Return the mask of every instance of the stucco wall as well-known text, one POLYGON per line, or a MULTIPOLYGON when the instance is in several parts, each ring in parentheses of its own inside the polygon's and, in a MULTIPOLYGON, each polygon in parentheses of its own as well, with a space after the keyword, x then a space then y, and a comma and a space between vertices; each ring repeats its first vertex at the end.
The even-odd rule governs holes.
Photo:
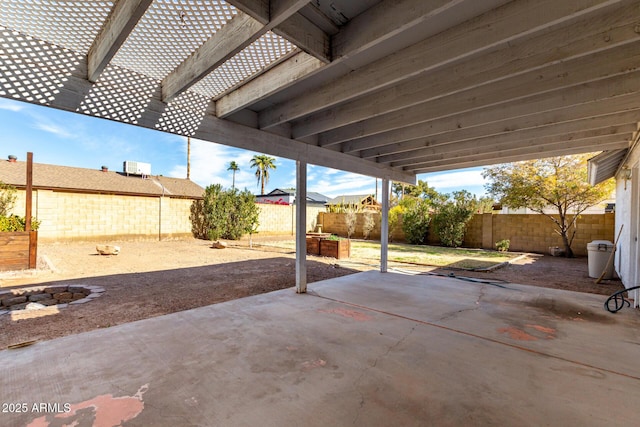
POLYGON ((640 252, 638 244, 640 205, 640 149, 636 148, 627 159, 626 166, 632 167, 632 180, 626 181, 618 177, 616 184, 616 232, 623 226, 617 248, 615 263, 616 270, 626 288, 640 285, 640 274, 636 270, 640 261, 640 252))
MULTIPOLYGON (((34 190, 32 204, 33 214, 41 223, 39 230, 39 240, 44 242, 53 241, 137 239, 159 239, 162 232, 162 238, 191 237, 191 224, 189 220, 189 213, 192 200, 166 197, 152 197, 73 193, 47 190, 34 190)), ((14 214, 25 215, 25 191, 19 190, 14 214)))

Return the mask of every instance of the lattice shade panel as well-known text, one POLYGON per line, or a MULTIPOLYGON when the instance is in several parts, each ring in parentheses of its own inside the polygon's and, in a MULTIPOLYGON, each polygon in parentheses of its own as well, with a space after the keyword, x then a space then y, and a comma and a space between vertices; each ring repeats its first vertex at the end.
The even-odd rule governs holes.
POLYGON ((13 98, 35 103, 47 104, 52 102, 59 93, 67 78, 77 68, 84 56, 19 33, 0 26, 0 96, 13 98))
POLYGON ((201 95, 187 91, 183 93, 168 105, 155 128, 164 131, 178 134, 186 136, 193 136, 204 116, 209 103, 209 99, 201 95))
POLYGON ((78 111, 89 115, 106 118, 132 124, 136 124, 159 86, 157 81, 141 74, 115 66, 111 65, 105 71, 82 103, 78 111))
POLYGON ((271 32, 267 33, 236 55, 230 59, 192 87, 193 91, 209 97, 215 97, 221 94, 259 72, 287 54, 296 49, 296 46, 285 39, 271 32))
POLYGON ((114 1, 92 0, 0 0, 0 25, 65 48, 81 53, 86 54, 98 34, 114 3, 114 1))
POLYGON ((120 66, 149 76, 161 80, 178 66, 185 59, 238 13, 234 7, 222 1, 210 0, 206 1, 200 0, 155 0, 142 18, 132 33, 114 58, 113 63, 120 66))

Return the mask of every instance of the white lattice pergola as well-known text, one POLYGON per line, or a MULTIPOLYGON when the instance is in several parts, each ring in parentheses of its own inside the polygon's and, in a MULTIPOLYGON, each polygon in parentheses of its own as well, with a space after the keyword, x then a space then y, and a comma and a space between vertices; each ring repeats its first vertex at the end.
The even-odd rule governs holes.
POLYGON ((640 1, 617 0, 195 0, 0 0, 0 96, 38 104, 294 159, 304 168, 307 162, 391 180, 412 181, 420 173, 582 152, 625 150, 637 133, 640 111, 640 1))

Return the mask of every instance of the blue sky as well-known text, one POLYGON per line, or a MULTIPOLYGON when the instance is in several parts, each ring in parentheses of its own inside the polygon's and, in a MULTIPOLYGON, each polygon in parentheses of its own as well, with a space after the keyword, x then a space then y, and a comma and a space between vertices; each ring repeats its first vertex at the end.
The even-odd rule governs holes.
MULTIPOLYGON (((11 153, 24 161, 28 151, 34 152, 34 162, 97 169, 104 165, 115 171, 121 171, 124 160, 151 163, 152 174, 182 178, 186 177, 187 142, 185 137, 125 124, 16 101, 0 98, 0 159, 6 159, 11 153)), ((231 172, 226 170, 230 161, 236 161, 241 169, 236 175, 236 188, 246 188, 255 193, 259 193, 255 172, 249 165, 253 155, 258 153, 198 140, 191 139, 191 179, 204 187, 217 182, 226 187, 231 187, 231 172)), ((375 178, 309 165, 308 170, 308 191, 316 191, 331 197, 346 194, 375 194, 375 178)), ((482 167, 434 174, 422 174, 417 177, 443 193, 463 189, 479 195, 484 194, 482 167)), ((295 187, 295 163, 288 159, 276 158, 276 170, 272 170, 265 192, 275 189, 295 187)))

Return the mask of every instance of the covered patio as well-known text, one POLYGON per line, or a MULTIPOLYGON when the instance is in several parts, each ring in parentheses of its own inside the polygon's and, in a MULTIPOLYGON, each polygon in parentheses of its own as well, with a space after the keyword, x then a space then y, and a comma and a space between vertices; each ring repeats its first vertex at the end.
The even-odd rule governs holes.
POLYGON ((121 425, 224 425, 322 426, 329 425, 635 425, 640 391, 638 316, 633 310, 608 315, 599 296, 512 285, 475 284, 444 278, 385 273, 389 181, 415 182, 416 174, 574 153, 626 149, 637 139, 640 114, 640 3, 636 0, 436 0, 244 0, 212 1, 188 0, 44 1, 5 0, 0 5, 0 96, 292 159, 297 162, 297 292, 306 292, 304 225, 308 162, 383 179, 381 272, 368 272, 314 284, 305 296, 286 290, 182 312, 0 352, 0 400, 8 406, 0 416, 0 425, 121 425))
POLYGON ((631 309, 612 315, 602 309, 603 296, 509 284, 500 286, 461 281, 452 278, 369 271, 313 284, 305 296, 285 290, 149 319, 0 352, 3 402, 27 402, 28 413, 2 413, 3 426, 105 425, 138 425, 303 426, 542 425, 634 425, 637 417, 636 405, 640 395, 640 372, 636 365, 640 320, 631 309), (59 404, 60 413, 33 412, 33 403, 59 404))

